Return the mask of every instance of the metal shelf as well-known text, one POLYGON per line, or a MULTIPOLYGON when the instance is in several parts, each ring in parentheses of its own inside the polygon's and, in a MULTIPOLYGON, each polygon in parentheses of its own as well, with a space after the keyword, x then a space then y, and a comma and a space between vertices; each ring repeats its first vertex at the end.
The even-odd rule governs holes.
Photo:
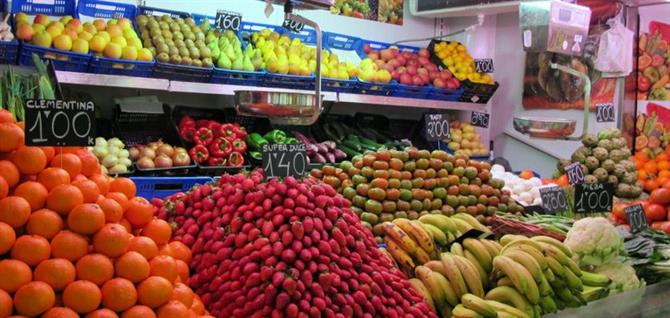
MULTIPOLYGON (((64 84, 138 89, 155 90, 178 93, 219 95, 228 96, 233 96, 235 91, 243 90, 260 91, 276 91, 298 93, 310 93, 314 91, 294 90, 290 89, 246 86, 203 83, 175 81, 164 79, 135 77, 127 76, 56 71, 59 83, 64 84)), ((487 108, 485 104, 468 103, 386 96, 380 96, 360 94, 326 92, 322 92, 325 101, 345 103, 381 105, 433 109, 456 110, 483 111, 487 108)))

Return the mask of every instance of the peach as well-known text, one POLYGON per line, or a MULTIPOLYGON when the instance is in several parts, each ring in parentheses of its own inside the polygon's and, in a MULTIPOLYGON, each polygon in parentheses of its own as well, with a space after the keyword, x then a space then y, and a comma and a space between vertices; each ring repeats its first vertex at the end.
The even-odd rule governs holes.
POLYGON ((69 22, 73 20, 73 17, 69 15, 61 17, 59 21, 63 24, 67 24, 69 22))
POLYGON ((130 46, 134 47, 138 49, 144 48, 141 40, 137 38, 132 38, 127 40, 127 45, 130 46))
POLYGON ((111 37, 109 33, 105 31, 101 31, 96 34, 97 35, 98 35, 105 39, 105 43, 109 43, 111 41, 111 37))
POLYGON ((46 27, 44 25, 40 24, 34 24, 32 25, 33 33, 35 34, 39 32, 47 30, 46 29, 46 27))
POLYGON ((103 37, 99 35, 94 35, 89 41, 89 46, 90 50, 91 50, 98 53, 102 53, 104 51, 106 44, 107 46, 107 42, 103 37))
POLYGON ((54 38, 63 33, 63 29, 56 25, 52 25, 48 27, 47 26, 46 32, 48 32, 52 38, 54 38))
POLYGON ((22 12, 19 13, 15 15, 15 20, 17 25, 23 23, 29 23, 29 17, 26 13, 22 12))
POLYGON ((31 43, 35 45, 48 48, 50 47, 52 42, 52 38, 50 34, 46 31, 41 31, 37 33, 32 37, 31 43))
POLYGON ((122 53, 122 57, 123 59, 132 60, 136 60, 138 56, 138 49, 134 47, 130 46, 127 46, 123 48, 122 53))
POLYGON ((123 31, 121 27, 117 25, 108 25, 106 29, 106 30, 110 35, 112 37, 121 36, 123 35, 123 31))
POLYGON ((73 40, 76 40, 78 37, 78 33, 71 29, 66 29, 63 34, 64 34, 68 36, 73 40))
POLYGON ((33 23, 38 24, 44 25, 45 26, 49 24, 50 23, 50 19, 48 16, 41 14, 39 14, 35 16, 33 23))
POLYGON ((87 22, 83 24, 83 30, 91 34, 92 35, 96 34, 98 31, 96 27, 91 23, 89 22, 87 22))
POLYGON ((110 42, 112 43, 116 43, 117 44, 122 48, 127 46, 127 42, 126 39, 121 36, 113 36, 110 42))
POLYGON ((19 39, 24 41, 28 41, 29 42, 33 38, 34 32, 33 28, 29 25, 25 23, 20 23, 17 28, 16 34, 19 39))
POLYGON ((59 35, 53 39, 53 46, 57 49, 66 51, 70 51, 72 48, 72 40, 68 35, 62 34, 60 35, 59 35))
POLYGON ((125 18, 122 18, 117 21, 117 25, 121 27, 124 30, 131 29, 132 31, 132 23, 129 19, 125 18))
POLYGON ((81 38, 78 38, 73 42, 72 47, 72 51, 75 52, 86 54, 89 52, 89 43, 88 41, 81 38))
POLYGON ((96 28, 99 31, 103 31, 105 30, 107 25, 105 21, 106 20, 101 19, 97 19, 95 20, 94 20, 93 24, 96 28))
POLYGON ((104 50, 103 55, 106 57, 111 58, 118 59, 121 57, 122 53, 122 47, 118 44, 113 42, 109 42, 111 43, 108 43, 104 50))
POLYGON ((72 30, 76 32, 76 33, 80 33, 84 31, 83 25, 78 20, 74 19, 76 20, 72 20, 65 26, 66 30, 72 30))
POLYGON ((94 35, 86 31, 82 31, 82 32, 78 34, 78 38, 82 39, 86 41, 89 41, 93 36, 94 35))
POLYGON ((151 61, 153 60, 153 56, 150 50, 146 48, 143 48, 138 50, 138 55, 137 59, 141 61, 151 61))

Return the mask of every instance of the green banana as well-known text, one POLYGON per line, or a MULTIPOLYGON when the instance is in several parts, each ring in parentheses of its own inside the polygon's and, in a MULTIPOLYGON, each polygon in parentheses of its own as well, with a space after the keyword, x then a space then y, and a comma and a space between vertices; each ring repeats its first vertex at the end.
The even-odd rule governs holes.
POLYGON ((496 309, 492 306, 485 300, 472 294, 468 293, 461 297, 461 304, 467 308, 475 311, 484 317, 493 317, 493 318, 497 317, 496 309))
POLYGON ((526 312, 531 306, 526 298, 513 287, 505 286, 499 286, 492 289, 486 293, 485 299, 495 301, 509 305, 514 307, 522 311, 526 312))
POLYGON ((600 274, 584 271, 582 271, 582 276, 580 276, 581 281, 582 279, 583 284, 587 286, 606 287, 610 285, 611 281, 606 275, 600 274))
MULTIPOLYGON (((497 313, 499 318, 502 314, 507 315, 511 317, 522 318, 532 318, 526 311, 509 305, 504 303, 492 300, 486 300, 486 303, 494 309, 497 313)), ((528 307, 531 308, 533 307, 528 307)))
POLYGON ((482 318, 485 317, 481 315, 477 312, 473 310, 466 308, 463 304, 459 304, 453 308, 452 311, 452 318, 482 318))

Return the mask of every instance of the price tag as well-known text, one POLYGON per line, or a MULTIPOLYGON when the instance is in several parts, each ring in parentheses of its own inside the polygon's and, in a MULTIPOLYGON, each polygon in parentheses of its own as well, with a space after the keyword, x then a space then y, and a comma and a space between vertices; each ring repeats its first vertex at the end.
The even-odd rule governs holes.
POLYGON ((475 62, 475 66, 476 72, 481 73, 494 73, 495 71, 493 60, 494 59, 488 58, 486 59, 475 59, 474 64, 475 62))
POLYGON ((448 117, 443 114, 425 114, 426 136, 426 140, 431 141, 437 141, 450 138, 450 129, 448 117))
POLYGON ((267 144, 262 146, 262 164, 266 178, 283 177, 292 176, 296 178, 302 178, 307 171, 306 148, 303 143, 286 145, 282 144, 267 144))
POLYGON ((569 182, 572 185, 583 183, 585 178, 580 162, 576 162, 569 165, 564 168, 565 172, 568 176, 569 182))
POLYGON ((545 187, 539 189, 543 207, 545 212, 551 214, 558 214, 567 211, 569 207, 568 206, 567 199, 564 191, 561 187, 555 186, 545 187))
POLYGON ((597 122, 613 122, 615 121, 615 117, 614 106, 612 103, 607 103, 605 104, 596 104, 596 116, 597 122))
POLYGON ((577 213, 586 213, 607 212, 612 211, 614 186, 610 183, 605 183, 585 184, 583 183, 575 185, 575 207, 574 211, 577 213))
POLYGON ((291 19, 285 19, 282 25, 282 27, 291 31, 295 33, 301 33, 304 28, 304 24, 293 20, 291 19))
POLYGON ((471 114, 471 125, 478 127, 486 128, 490 127, 489 126, 490 115, 487 113, 485 113, 473 111, 471 114))
POLYGON ((242 19, 242 15, 239 13, 222 10, 218 10, 216 16, 215 24, 218 29, 225 30, 239 31, 241 25, 242 19))
POLYGON ((649 228, 648 221, 644 212, 643 208, 641 204, 637 204, 635 205, 629 206, 624 209, 624 212, 627 219, 627 222, 631 228, 632 232, 637 232, 649 228))
POLYGON ((96 133, 95 126, 95 104, 91 101, 40 100, 27 100, 25 106, 25 118, 26 136, 25 143, 29 146, 93 146, 96 133))

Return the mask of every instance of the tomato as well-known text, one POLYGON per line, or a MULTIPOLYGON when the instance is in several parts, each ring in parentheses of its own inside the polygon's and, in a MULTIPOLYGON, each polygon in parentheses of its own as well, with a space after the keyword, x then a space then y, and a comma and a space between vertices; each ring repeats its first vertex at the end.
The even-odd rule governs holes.
POLYGON ((658 231, 665 231, 665 230, 668 226, 670 223, 670 222, 666 221, 660 221, 658 222, 654 222, 651 224, 651 228, 658 231))
POLYGON ((670 222, 666 222, 666 224, 664 228, 662 229, 666 234, 670 234, 670 222))
POLYGON ((622 220, 626 220, 624 209, 629 205, 622 203, 616 203, 613 208, 612 213, 616 218, 622 220))
POLYGON ((649 200, 652 204, 653 203, 665 206, 665 205, 670 204, 670 189, 663 188, 659 188, 653 191, 652 190, 649 200))
POLYGON ((670 190, 670 180, 668 181, 666 181, 665 184, 664 182, 662 186, 665 190, 666 189, 670 190))
POLYGON ((662 221, 666 220, 667 218, 667 213, 666 209, 662 206, 661 205, 652 203, 653 204, 648 204, 645 208, 644 206, 644 211, 649 222, 662 221))
POLYGON ((648 92, 651 86, 651 82, 650 80, 647 76, 643 75, 640 75, 638 79, 638 91, 643 92, 648 92))

